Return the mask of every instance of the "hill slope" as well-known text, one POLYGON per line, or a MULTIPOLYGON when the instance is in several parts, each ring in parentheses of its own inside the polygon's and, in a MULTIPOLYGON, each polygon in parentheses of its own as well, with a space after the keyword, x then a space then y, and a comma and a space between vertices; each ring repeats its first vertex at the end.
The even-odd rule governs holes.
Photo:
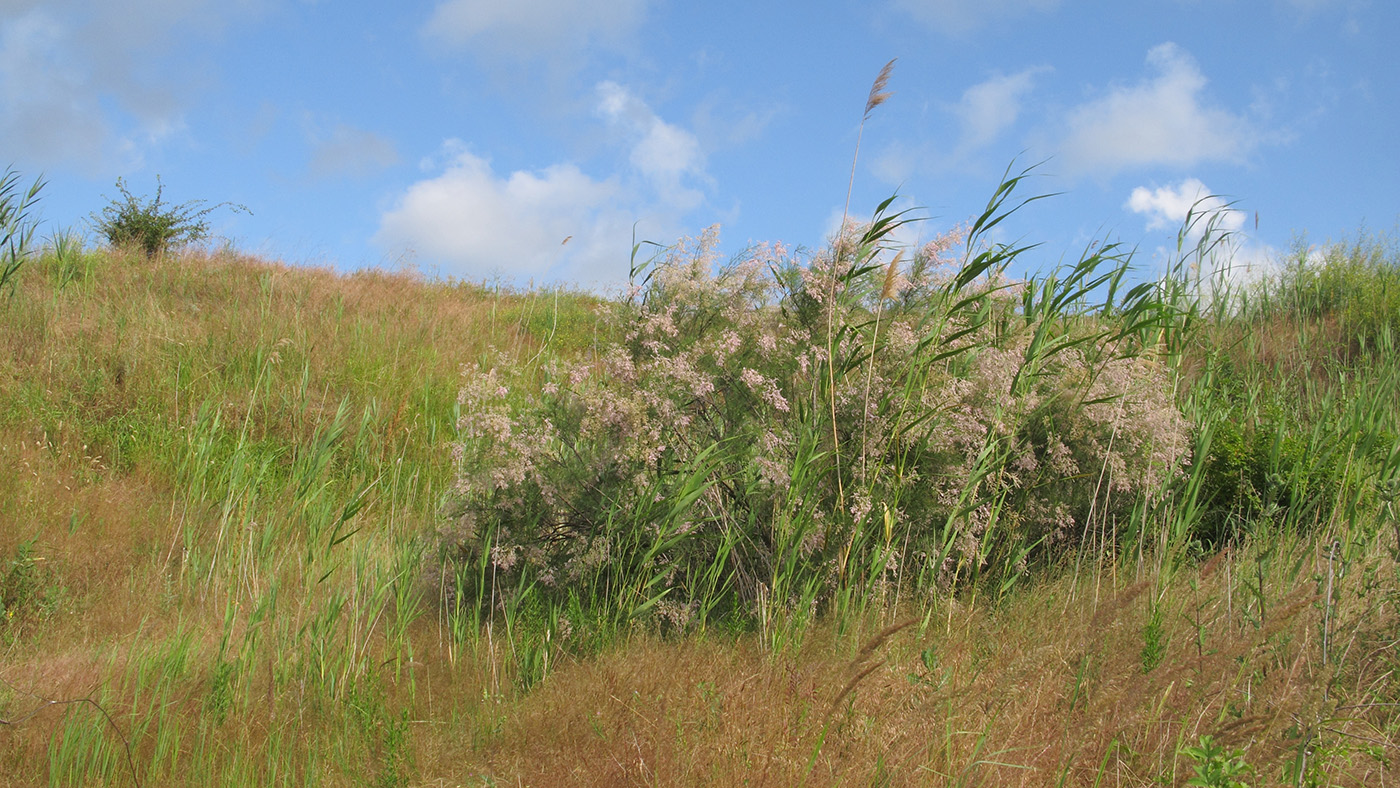
POLYGON ((1142 537, 1130 551, 1087 545, 1003 592, 981 582, 809 624, 784 648, 745 626, 674 636, 644 622, 602 641, 583 643, 507 607, 474 619, 453 609, 436 537, 458 476, 453 454, 463 365, 576 353, 597 342, 592 298, 576 294, 510 294, 380 271, 341 275, 225 254, 194 253, 155 260, 103 250, 44 256, 27 265, 0 310, 0 468, 0 650, 0 784, 279 785, 657 784, 1168 785, 1233 761, 1201 737, 1212 737, 1256 768, 1249 784, 1381 785, 1400 778, 1399 524, 1395 524, 1399 386, 1387 305, 1397 304, 1394 253, 1358 245, 1230 314, 1199 315, 1180 371, 1181 410, 1195 423, 1197 491, 1220 522, 1218 547, 1142 537))

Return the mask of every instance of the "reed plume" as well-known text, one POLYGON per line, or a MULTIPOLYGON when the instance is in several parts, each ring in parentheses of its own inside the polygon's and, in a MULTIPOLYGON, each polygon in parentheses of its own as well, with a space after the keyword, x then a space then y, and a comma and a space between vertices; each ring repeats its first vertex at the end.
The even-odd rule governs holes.
POLYGON ((868 118, 871 112, 893 94, 885 89, 897 58, 888 62, 882 69, 873 83, 868 98, 863 119, 868 118))
POLYGON ((833 261, 833 267, 827 301, 827 366, 833 446, 833 454, 839 506, 845 508, 844 481, 842 477, 840 448, 837 430, 834 371, 835 347, 834 303, 837 275, 841 262, 844 234, 849 215, 849 207, 864 124, 874 109, 886 101, 892 94, 886 87, 897 57, 886 63, 872 84, 859 127, 842 219, 837 232, 836 257, 833 261))

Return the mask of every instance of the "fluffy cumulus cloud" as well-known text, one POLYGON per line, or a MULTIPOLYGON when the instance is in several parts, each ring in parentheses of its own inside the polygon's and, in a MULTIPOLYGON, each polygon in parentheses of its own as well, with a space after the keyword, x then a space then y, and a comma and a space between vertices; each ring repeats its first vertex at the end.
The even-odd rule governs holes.
POLYGON ((422 30, 425 37, 438 44, 450 47, 477 46, 496 52, 524 57, 554 54, 561 49, 577 49, 590 44, 617 42, 634 31, 644 17, 647 0, 472 0, 443 0, 435 8, 422 30))
MULTIPOLYGON (((1276 270, 1278 256, 1274 250, 1250 237, 1246 231, 1247 215, 1220 195, 1214 194, 1200 179, 1188 178, 1175 184, 1154 188, 1139 186, 1132 191, 1124 207, 1131 212, 1146 216, 1148 231, 1170 231, 1174 233, 1185 226, 1186 231, 1184 240, 1188 250, 1195 247, 1208 230, 1223 240, 1210 256, 1211 275, 1206 278, 1208 286, 1223 279, 1237 285, 1251 282, 1276 270)), ((1163 247, 1158 249, 1158 256, 1169 257, 1174 251, 1163 247)))
POLYGON ((410 248, 418 258, 442 267, 444 273, 472 279, 500 276, 519 282, 559 278, 588 283, 626 279, 626 252, 630 245, 631 219, 614 207, 621 188, 616 179, 600 181, 589 177, 572 164, 557 164, 536 172, 518 171, 498 175, 488 160, 470 152, 459 141, 449 140, 443 148, 448 163, 440 174, 412 185, 382 217, 375 241, 384 248, 410 248))
POLYGON ((54 0, 50 2, 8 2, 0 22, 0 149, 41 166, 75 166, 91 170, 117 163, 128 166, 139 162, 142 150, 183 129, 183 101, 193 90, 191 80, 199 68, 168 69, 162 66, 172 51, 216 33, 233 20, 255 13, 251 2, 135 0, 119 3, 95 3, 82 0, 54 0))
POLYGON ((989 23, 1034 13, 1043 13, 1053 10, 1060 4, 1059 0, 895 0, 895 6, 911 15, 921 22, 938 31, 956 35, 971 32, 989 23))
POLYGON ((1060 160, 1069 171, 1108 175, 1130 168, 1154 165, 1191 166, 1209 161, 1242 161, 1260 142, 1262 134, 1247 117, 1208 104, 1202 95, 1207 81, 1193 58, 1173 43, 1164 43, 1148 51, 1147 62, 1154 74, 1141 82, 1112 88, 1104 95, 1069 111, 1065 137, 1059 146, 1060 160))
POLYGON ((1203 182, 1195 178, 1188 178, 1175 185, 1156 188, 1138 187, 1133 190, 1125 207, 1148 218, 1147 229, 1152 230, 1167 228, 1175 229, 1184 223, 1188 216, 1218 216, 1221 230, 1237 231, 1243 228, 1245 221, 1245 213, 1234 209, 1220 196, 1212 194, 1203 182))
POLYGON ((410 248, 420 261, 440 268, 443 273, 474 279, 502 275, 514 281, 562 280, 593 286, 625 282, 634 229, 642 237, 664 239, 676 236, 686 214, 705 200, 700 187, 709 183, 702 150, 693 133, 662 119, 642 100, 621 84, 604 82, 595 86, 594 117, 606 125, 626 156, 626 164, 608 178, 594 178, 572 163, 558 163, 536 170, 498 173, 488 159, 472 152, 460 141, 448 140, 437 159, 424 165, 438 173, 409 187, 383 215, 375 242, 390 253, 410 248))

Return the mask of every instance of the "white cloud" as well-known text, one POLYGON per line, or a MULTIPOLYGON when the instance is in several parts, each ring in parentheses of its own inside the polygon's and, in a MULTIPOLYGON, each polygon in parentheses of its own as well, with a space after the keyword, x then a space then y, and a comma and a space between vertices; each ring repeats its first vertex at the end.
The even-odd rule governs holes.
POLYGON ((688 180, 710 181, 705 172, 705 158, 696 137, 688 131, 662 120, 646 103, 622 86, 612 81, 605 81, 596 86, 598 101, 595 112, 611 126, 622 131, 632 146, 629 161, 637 172, 649 182, 663 202, 672 207, 684 211, 697 207, 704 200, 703 193, 687 184, 688 180))
POLYGON ((645 102, 617 82, 603 82, 596 86, 594 112, 627 151, 625 171, 600 181, 586 174, 574 163, 558 163, 540 170, 496 174, 488 160, 472 153, 459 141, 449 140, 438 154, 423 158, 420 167, 433 175, 410 186, 383 217, 374 242, 391 252, 410 247, 423 261, 439 264, 444 272, 473 279, 501 274, 518 282, 564 280, 591 286, 625 282, 635 223, 637 237, 665 242, 678 236, 682 217, 705 200, 696 183, 709 184, 704 155, 693 133, 661 119, 645 102))
POLYGON ((948 34, 965 34, 991 22, 1035 12, 1044 13, 1054 10, 1059 4, 1059 0, 895 0, 895 6, 908 13, 928 26, 948 34))
POLYGON ((1261 140, 1261 134, 1247 118, 1203 102, 1201 94, 1207 82, 1193 58, 1171 42, 1151 48, 1146 61, 1156 75, 1134 85, 1113 87, 1106 95, 1073 109, 1067 117, 1068 132, 1060 146, 1060 159, 1070 171, 1109 174, 1128 168, 1151 165, 1190 166, 1209 161, 1242 161, 1261 140))
POLYGON ((1134 212, 1148 217, 1147 230, 1179 227, 1188 218, 1188 213, 1197 216, 1219 216, 1220 230, 1237 231, 1243 228, 1246 215, 1241 211, 1232 208, 1222 197, 1212 194, 1203 182, 1195 178, 1188 178, 1175 185, 1151 189, 1139 186, 1133 190, 1125 207, 1134 212))
POLYGON ((312 176, 319 178, 334 177, 363 177, 399 163, 399 156, 392 141, 381 135, 342 123, 335 126, 327 136, 313 130, 308 132, 313 148, 308 168, 312 176))
POLYGON ((42 3, 8 3, 0 28, 0 149, 40 166, 76 165, 91 170, 117 165, 128 167, 139 161, 143 149, 183 130, 183 99, 193 94, 200 69, 198 60, 184 63, 180 69, 168 68, 167 56, 219 32, 229 21, 249 14, 252 2, 130 0, 120 3, 95 3, 82 0, 55 0, 42 3))
POLYGON ((450 161, 442 173, 412 185, 383 216, 374 242, 387 249, 410 248, 423 260, 441 265, 444 273, 472 279, 501 275, 513 281, 565 279, 586 283, 625 280, 633 219, 614 207, 622 189, 616 180, 596 181, 571 164, 554 165, 537 172, 516 171, 504 176, 495 174, 489 161, 468 152, 460 142, 451 139, 443 146, 450 161))
POLYGON ((1011 75, 998 75, 967 89, 952 110, 961 125, 961 138, 958 148, 963 153, 983 148, 992 142, 1016 121, 1020 114, 1022 99, 1032 89, 1035 75, 1048 71, 1048 66, 1029 68, 1011 75))
POLYGON ((1157 248, 1157 257, 1165 259, 1194 250, 1209 229, 1213 238, 1221 240, 1206 260, 1208 270, 1202 277, 1203 290, 1210 293, 1223 281, 1233 286, 1245 285, 1276 272, 1278 256, 1275 250, 1251 237, 1246 231, 1246 213, 1235 208, 1221 196, 1215 194, 1199 179, 1187 178, 1174 185, 1156 188, 1138 187, 1134 189, 1124 207, 1134 213, 1146 216, 1148 231, 1166 230, 1174 233, 1185 227, 1182 249, 1157 248))
POLYGON ((482 46, 498 54, 531 57, 556 53, 560 48, 577 49, 593 43, 615 43, 635 30, 645 14, 647 0, 445 0, 437 5, 421 32, 430 40, 449 47, 482 46))
POLYGON ((92 90, 86 84, 86 77, 65 54, 72 48, 69 31, 41 8, 0 25, 0 143, 14 155, 38 161, 42 166, 72 159, 90 167, 98 161, 109 134, 109 126, 92 90))

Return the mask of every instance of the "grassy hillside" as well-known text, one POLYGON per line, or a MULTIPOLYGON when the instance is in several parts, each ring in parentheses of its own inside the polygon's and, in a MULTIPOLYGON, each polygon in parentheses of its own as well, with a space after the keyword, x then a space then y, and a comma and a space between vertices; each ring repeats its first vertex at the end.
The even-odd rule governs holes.
POLYGON ((1385 785, 1400 780, 1400 521, 1395 504, 1400 467, 1400 260, 1392 243, 1372 238, 1294 257, 1275 280, 1205 302, 1183 285, 1102 300, 1119 260, 1111 255, 1018 286, 995 276, 1007 259, 984 259, 967 279, 936 264, 960 242, 989 250, 974 237, 894 259, 869 228, 808 261, 751 256, 717 275, 702 240, 659 259, 633 298, 609 303, 573 293, 504 293, 402 273, 335 274, 218 252, 157 256, 68 248, 30 257, 0 294, 0 628, 0 785, 1184 785, 1385 785), (601 432, 588 419, 608 408, 620 416, 601 432))

